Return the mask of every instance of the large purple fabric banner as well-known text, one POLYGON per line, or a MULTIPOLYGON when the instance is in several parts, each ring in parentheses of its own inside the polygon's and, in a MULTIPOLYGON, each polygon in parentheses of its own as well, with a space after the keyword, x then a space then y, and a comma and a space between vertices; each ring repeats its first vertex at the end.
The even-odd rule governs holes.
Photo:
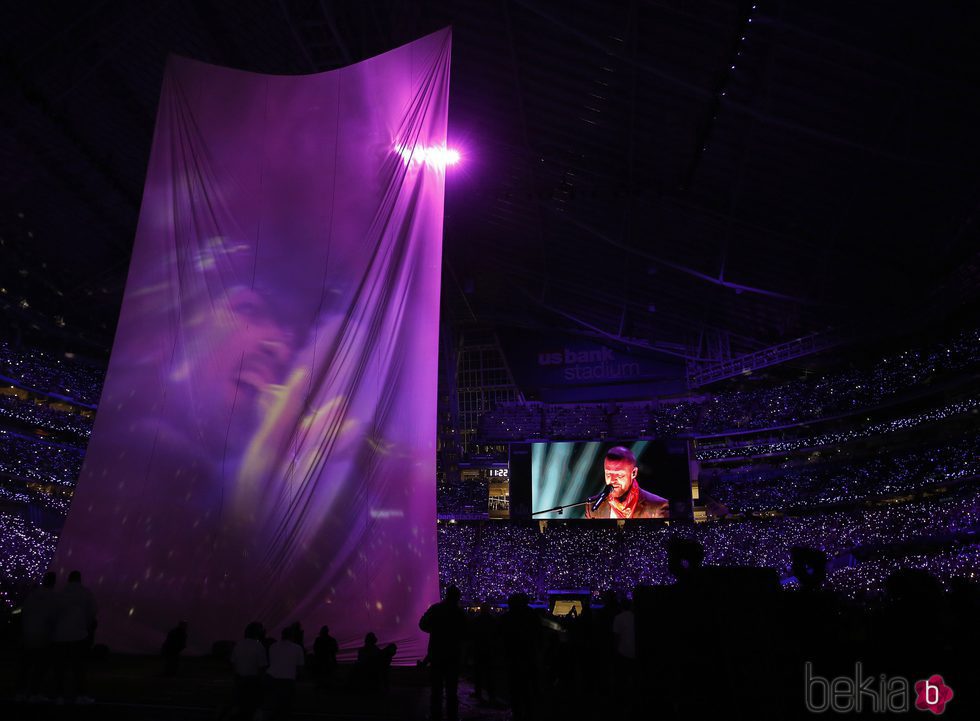
POLYGON ((260 620, 273 632, 298 619, 311 637, 323 623, 349 648, 373 630, 382 643, 397 642, 402 662, 425 655, 417 620, 438 593, 435 527, 435 459, 438 314, 451 36, 448 29, 353 66, 312 76, 264 76, 172 57, 167 67, 127 288, 96 426, 54 566, 59 573, 78 568, 100 603, 98 639, 119 650, 156 651, 166 630, 185 618, 196 647, 203 650, 216 638, 239 638, 247 621, 260 620))

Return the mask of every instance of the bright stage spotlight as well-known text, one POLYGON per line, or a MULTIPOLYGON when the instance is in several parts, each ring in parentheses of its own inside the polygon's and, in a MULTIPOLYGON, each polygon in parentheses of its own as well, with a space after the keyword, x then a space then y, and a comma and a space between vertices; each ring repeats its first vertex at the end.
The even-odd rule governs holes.
POLYGON ((462 157, 458 150, 440 146, 433 146, 429 147, 418 145, 411 147, 396 144, 393 149, 402 159, 406 166, 413 167, 424 165, 436 169, 442 169, 459 163, 462 157))

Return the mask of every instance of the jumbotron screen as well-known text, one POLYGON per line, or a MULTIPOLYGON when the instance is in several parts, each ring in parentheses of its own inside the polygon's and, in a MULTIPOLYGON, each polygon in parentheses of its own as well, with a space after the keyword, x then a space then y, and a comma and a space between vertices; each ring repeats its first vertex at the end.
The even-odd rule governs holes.
POLYGON ((666 442, 646 440, 626 441, 545 442, 529 444, 529 453, 523 448, 512 448, 511 457, 512 486, 526 478, 530 485, 530 517, 537 519, 677 520, 691 517, 691 487, 689 478, 686 447, 683 442, 666 442))

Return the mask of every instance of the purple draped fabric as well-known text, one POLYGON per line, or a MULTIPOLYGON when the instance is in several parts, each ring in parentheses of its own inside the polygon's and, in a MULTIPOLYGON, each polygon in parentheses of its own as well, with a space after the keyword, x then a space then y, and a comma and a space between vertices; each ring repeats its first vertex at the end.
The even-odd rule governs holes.
POLYGON ((273 632, 299 619, 311 638, 325 622, 347 648, 373 630, 382 643, 397 642, 401 661, 425 655, 417 620, 438 594, 435 524, 435 461, 438 312, 445 170, 435 149, 445 148, 451 36, 448 29, 350 67, 302 77, 258 75, 172 57, 167 66, 125 297, 96 426, 53 568, 62 573, 78 568, 100 604, 98 639, 119 650, 156 651, 166 630, 185 618, 199 650, 219 638, 238 639, 246 623, 257 618, 273 632))

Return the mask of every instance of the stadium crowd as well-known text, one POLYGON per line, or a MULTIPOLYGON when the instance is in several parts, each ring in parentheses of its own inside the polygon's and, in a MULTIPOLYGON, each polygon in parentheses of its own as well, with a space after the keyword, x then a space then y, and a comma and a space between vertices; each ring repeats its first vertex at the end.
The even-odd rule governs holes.
POLYGON ((819 458, 771 464, 764 463, 740 465, 734 468, 702 467, 700 478, 702 493, 722 503, 732 512, 775 510, 857 501, 870 497, 915 492, 940 484, 980 475, 980 440, 974 432, 945 443, 927 444, 902 452, 891 448, 880 448, 870 451, 866 456, 847 461, 819 458))
POLYGON ((50 353, 34 349, 20 349, 4 341, 0 341, 0 379, 22 388, 61 398, 68 398, 93 408, 99 401, 105 373, 104 369, 66 358, 62 359, 50 353))
MULTIPOLYGON (((588 588, 596 595, 608 590, 629 591, 639 584, 661 584, 670 582, 666 561, 668 545, 674 537, 695 540, 704 546, 706 564, 765 567, 789 574, 791 547, 800 546, 819 549, 834 557, 852 553, 855 549, 905 542, 917 538, 934 538, 980 530, 980 489, 973 487, 943 497, 908 503, 810 515, 711 521, 697 524, 656 525, 630 522, 621 527, 588 521, 547 523, 543 529, 535 522, 440 523, 438 531, 441 582, 457 585, 469 599, 503 599, 515 591, 541 598, 548 589, 588 588)), ((956 571, 980 573, 980 547, 973 545, 966 549, 956 571)), ((944 563, 928 570, 948 579, 950 567, 944 563)), ((841 576, 842 587, 854 591, 853 573, 841 576)), ((868 576, 868 582, 880 583, 885 576, 868 576)), ((890 567, 881 565, 884 575, 890 567)))
POLYGON ((0 395, 0 418, 64 434, 70 434, 86 440, 91 434, 93 423, 92 417, 57 409, 45 403, 38 403, 31 400, 23 400, 13 395, 0 395))
POLYGON ((37 527, 18 515, 0 511, 0 546, 5 550, 0 556, 0 602, 7 608, 12 608, 23 596, 28 589, 38 583, 54 556, 58 537, 37 527))
POLYGON ((64 518, 67 514, 71 502, 69 498, 54 496, 28 489, 9 488, 0 484, 0 505, 30 510, 31 507, 47 510, 64 518))
POLYGON ((772 427, 849 413, 881 405, 913 388, 980 363, 980 327, 963 331, 946 341, 885 356, 869 369, 849 369, 807 379, 802 379, 767 388, 722 392, 710 399, 698 423, 698 432, 707 434, 728 431, 772 427))
POLYGON ((456 517, 477 516, 486 517, 488 512, 489 482, 485 479, 469 479, 465 482, 449 483, 442 483, 437 486, 437 512, 440 517, 456 517))
POLYGON ((31 497, 28 493, 13 489, 0 485, 0 503, 19 505, 25 505, 31 502, 31 497))
POLYGON ((543 424, 544 438, 573 438, 578 437, 582 434, 588 434, 591 429, 607 427, 609 420, 606 406, 597 404, 584 404, 580 405, 551 405, 543 415, 543 424))
POLYGON ((48 442, 0 429, 0 472, 24 481, 51 483, 64 486, 74 486, 80 472, 85 450, 76 447, 48 442))
MULTIPOLYGON (((455 584, 471 602, 503 601, 516 592, 540 599, 551 589, 588 589, 595 597, 607 591, 630 592, 637 586, 673 583, 667 554, 674 539, 694 540, 703 546, 706 565, 773 568, 791 585, 791 549, 799 546, 823 550, 833 561, 826 586, 853 599, 881 593, 890 574, 908 567, 927 571, 946 584, 980 575, 980 545, 953 541, 980 530, 980 489, 967 482, 944 494, 898 503, 859 505, 865 498, 914 492, 977 475, 980 462, 977 435, 967 433, 896 452, 883 449, 838 455, 845 443, 889 437, 946 421, 955 424, 980 410, 980 399, 966 399, 895 419, 787 440, 783 438, 699 448, 703 492, 744 517, 668 524, 580 522, 440 522, 438 526, 440 581, 446 586, 455 584), (902 545, 912 540, 940 539, 938 551, 907 550, 902 545), (786 454, 818 448, 829 449, 812 463, 801 455, 787 462, 786 454), (812 513, 814 506, 847 501, 855 507, 812 513), (746 461, 751 456, 770 457, 761 461, 746 461), (795 509, 802 515, 773 513, 795 509)), ((703 402, 582 404, 559 406, 529 403, 505 406, 483 416, 480 437, 487 439, 675 437, 679 435, 774 427, 884 404, 909 386, 980 361, 976 330, 943 345, 885 357, 869 371, 850 370, 758 390, 722 392, 703 402)), ((6 550, 0 564, 0 601, 9 608, 40 578, 54 555, 58 535, 44 530, 11 508, 38 506, 64 515, 70 501, 28 489, 28 482, 73 487, 81 468, 84 450, 0 428, 0 472, 24 485, 0 486, 0 545, 6 550)), ((0 344, 0 373, 25 388, 95 404, 102 380, 88 375, 90 370, 42 353, 17 351, 0 344)), ((9 396, 0 398, 0 419, 86 438, 92 432, 90 419, 9 396)), ((440 484, 437 495, 440 517, 486 515, 487 483, 440 484)))
POLYGON ((887 579, 893 574, 909 569, 926 572, 935 577, 947 587, 961 579, 975 583, 980 577, 980 548, 976 545, 959 545, 954 548, 928 553, 908 553, 866 560, 832 570, 828 575, 828 585, 839 593, 850 598, 863 599, 878 597, 884 593, 887 579))
POLYGON ((948 341, 885 356, 869 369, 853 368, 749 390, 720 390, 699 402, 683 401, 668 403, 641 402, 552 405, 537 403, 503 404, 483 415, 480 424, 480 435, 489 440, 578 439, 655 437, 672 437, 683 434, 702 435, 780 427, 867 410, 894 400, 911 388, 941 379, 974 366, 980 361, 980 328, 960 332, 948 341))
POLYGON ((708 461, 781 455, 809 449, 838 446, 853 441, 907 431, 935 423, 976 415, 980 410, 980 398, 969 398, 964 400, 946 404, 938 408, 881 422, 864 425, 844 430, 837 430, 819 434, 769 442, 750 442, 743 444, 727 444, 698 449, 695 454, 699 461, 708 461))

